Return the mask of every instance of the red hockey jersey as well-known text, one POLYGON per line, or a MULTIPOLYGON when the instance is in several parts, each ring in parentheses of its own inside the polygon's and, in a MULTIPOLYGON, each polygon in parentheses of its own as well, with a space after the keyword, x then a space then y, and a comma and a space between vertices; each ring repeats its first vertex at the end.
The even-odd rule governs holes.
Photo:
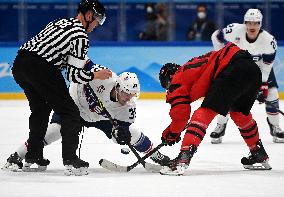
POLYGON ((170 114, 172 121, 170 126, 170 130, 175 133, 181 132, 184 128, 190 117, 191 109, 190 104, 200 98, 205 96, 213 81, 219 74, 224 68, 226 68, 232 58, 240 49, 239 47, 232 43, 228 43, 225 47, 218 51, 212 51, 204 55, 198 57, 194 57, 178 69, 178 70, 174 75, 172 79, 171 84, 167 92, 166 102, 171 104, 170 114))

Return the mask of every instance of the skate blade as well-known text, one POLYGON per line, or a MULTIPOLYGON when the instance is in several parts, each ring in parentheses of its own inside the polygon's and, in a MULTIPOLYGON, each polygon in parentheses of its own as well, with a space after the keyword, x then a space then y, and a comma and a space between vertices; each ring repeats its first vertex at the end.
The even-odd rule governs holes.
POLYGON ((32 164, 28 163, 25 163, 25 164, 22 169, 23 172, 41 172, 46 171, 47 167, 48 166, 42 166, 38 165, 37 167, 31 167, 32 164))
POLYGON ((65 166, 66 168, 64 172, 64 175, 69 176, 82 176, 87 175, 89 174, 88 169, 89 168, 83 167, 79 168, 75 168, 71 166, 65 166))
POLYGON ((222 143, 222 137, 218 138, 211 138, 211 143, 214 144, 218 144, 222 143))
POLYGON ((6 171, 18 172, 22 170, 20 168, 17 164, 13 164, 8 162, 8 163, 5 164, 1 169, 1 170, 6 171))
POLYGON ((282 138, 280 138, 273 136, 273 142, 276 143, 284 143, 284 139, 282 138))
POLYGON ((271 170, 272 168, 268 162, 269 161, 265 161, 265 162, 253 164, 254 165, 244 165, 242 166, 246 169, 253 170, 271 170))
POLYGON ((176 176, 180 176, 184 174, 186 169, 188 168, 184 166, 177 166, 177 169, 173 171, 172 169, 167 166, 163 166, 161 170, 160 169, 160 174, 163 175, 176 176))

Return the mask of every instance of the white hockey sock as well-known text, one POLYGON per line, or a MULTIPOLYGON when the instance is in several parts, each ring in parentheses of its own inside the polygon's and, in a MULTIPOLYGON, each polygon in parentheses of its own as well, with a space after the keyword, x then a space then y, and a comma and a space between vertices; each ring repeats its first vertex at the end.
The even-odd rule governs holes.
POLYGON ((229 121, 228 120, 229 115, 227 114, 226 116, 218 115, 217 118, 217 123, 220 124, 225 124, 229 121))
POLYGON ((27 152, 27 142, 25 142, 25 143, 19 146, 16 151, 21 158, 24 159, 27 152))
POLYGON ((279 126, 279 114, 275 115, 273 115, 267 114, 269 121, 272 125, 279 126))
MULTIPOLYGON (((44 140, 44 145, 48 145, 55 141, 56 141, 61 138, 60 129, 61 129, 61 125, 56 123, 51 123, 53 124, 49 124, 47 130, 44 140)), ((21 158, 24 159, 27 152, 28 143, 26 141, 25 143, 19 146, 16 151, 21 158)))
POLYGON ((51 123, 50 125, 49 123, 47 130, 44 140, 44 144, 47 145, 51 144, 51 143, 56 141, 60 139, 61 137, 60 128, 61 130, 61 125, 57 123, 51 123))

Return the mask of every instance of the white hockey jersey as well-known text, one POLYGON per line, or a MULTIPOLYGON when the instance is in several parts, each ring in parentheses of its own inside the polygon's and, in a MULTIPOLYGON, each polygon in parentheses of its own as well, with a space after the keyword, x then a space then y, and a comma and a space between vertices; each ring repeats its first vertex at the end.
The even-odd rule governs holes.
MULTIPOLYGON (((112 117, 114 119, 130 123, 134 123, 136 116, 136 105, 133 99, 129 101, 126 105, 122 106, 119 102, 115 102, 110 99, 110 95, 111 91, 115 85, 117 77, 116 73, 112 73, 112 77, 108 79, 104 80, 95 79, 95 80, 89 82, 89 87, 91 87, 93 91, 103 104, 112 117)), ((84 89, 86 85, 83 84, 71 83, 69 88, 70 94, 73 99, 78 107, 80 112, 80 116, 87 122, 94 122, 102 120, 108 120, 98 109, 99 106, 95 106, 87 101, 87 97, 89 96, 84 89)))
POLYGON ((212 35, 212 40, 215 50, 218 50, 224 46, 224 42, 222 41, 232 42, 241 48, 241 49, 246 50, 252 55, 254 60, 259 67, 262 73, 262 82, 267 82, 275 57, 277 48, 277 43, 274 37, 265 30, 261 30, 261 31, 256 41, 252 43, 249 43, 246 38, 246 24, 241 24, 234 23, 229 25, 220 32, 220 30, 216 30, 212 35), (220 41, 220 37, 224 39, 220 41))

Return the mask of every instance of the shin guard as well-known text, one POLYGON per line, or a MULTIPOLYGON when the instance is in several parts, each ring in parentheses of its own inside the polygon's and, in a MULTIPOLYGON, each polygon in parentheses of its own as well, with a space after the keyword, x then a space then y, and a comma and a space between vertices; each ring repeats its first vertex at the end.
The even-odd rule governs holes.
POLYGON ((183 142, 182 143, 181 150, 187 150, 190 145, 195 145, 197 148, 203 139, 206 133, 206 130, 208 126, 217 114, 216 112, 211 109, 201 107, 197 109, 192 116, 190 123, 184 136, 183 142))
POLYGON ((249 148, 251 149, 254 148, 255 145, 259 139, 259 135, 258 128, 256 121, 252 118, 251 112, 250 114, 246 116, 240 112, 231 112, 230 115, 232 119, 238 127, 241 135, 249 148))

